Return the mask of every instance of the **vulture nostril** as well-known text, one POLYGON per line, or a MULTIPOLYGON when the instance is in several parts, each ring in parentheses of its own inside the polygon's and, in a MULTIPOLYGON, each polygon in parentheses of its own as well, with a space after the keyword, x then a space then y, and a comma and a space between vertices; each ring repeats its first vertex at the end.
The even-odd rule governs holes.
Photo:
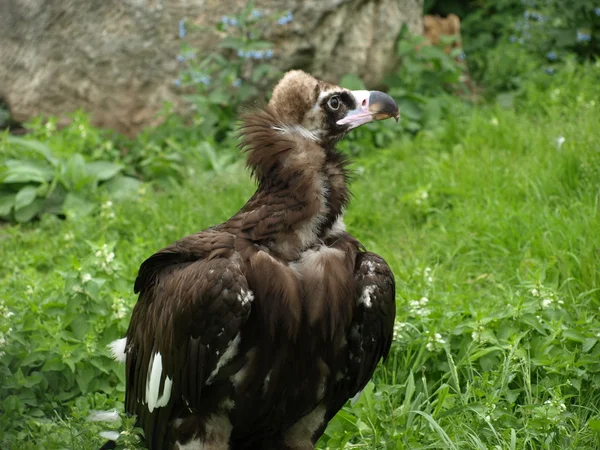
POLYGON ((362 106, 366 106, 367 102, 367 101, 365 98, 362 102, 362 106))

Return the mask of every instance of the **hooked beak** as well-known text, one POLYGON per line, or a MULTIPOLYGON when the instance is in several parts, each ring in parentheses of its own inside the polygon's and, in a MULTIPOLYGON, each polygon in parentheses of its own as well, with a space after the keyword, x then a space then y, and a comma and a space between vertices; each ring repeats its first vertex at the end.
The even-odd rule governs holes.
POLYGON ((337 121, 337 125, 349 125, 349 130, 369 122, 376 120, 381 120, 393 117, 398 121, 399 115, 398 107, 395 101, 388 95, 382 92, 376 91, 359 90, 351 92, 355 99, 357 107, 349 112, 345 117, 337 121))

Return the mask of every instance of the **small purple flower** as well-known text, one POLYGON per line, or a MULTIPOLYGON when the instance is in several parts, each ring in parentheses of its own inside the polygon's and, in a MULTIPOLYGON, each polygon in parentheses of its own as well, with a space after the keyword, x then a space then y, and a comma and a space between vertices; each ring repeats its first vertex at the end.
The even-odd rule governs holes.
POLYGON ((182 55, 180 54, 179 56, 178 54, 176 58, 178 62, 184 62, 186 58, 182 55))
POLYGON ((546 56, 549 61, 554 61, 558 58, 556 53, 553 51, 549 51, 546 56))
POLYGON ((545 69, 544 67, 544 72, 548 74, 549 75, 554 75, 555 71, 555 69, 551 67, 546 67, 545 69))
POLYGON ((591 40, 591 36, 589 34, 582 32, 578 30, 577 33, 577 38, 576 36, 577 41, 582 42, 588 42, 591 40))
POLYGON ((181 85, 181 81, 179 78, 174 80, 174 84, 177 88, 178 87, 181 85))
POLYGON ((277 24, 281 25, 285 25, 290 23, 293 19, 293 15, 292 12, 288 12, 286 15, 281 17, 277 22, 277 24))
POLYGON ((179 37, 183 39, 186 35, 186 31, 184 18, 179 21, 178 28, 179 26, 179 37))
POLYGON ((265 56, 267 59, 271 59, 272 58, 274 53, 272 49, 271 51, 270 49, 265 52, 265 56))

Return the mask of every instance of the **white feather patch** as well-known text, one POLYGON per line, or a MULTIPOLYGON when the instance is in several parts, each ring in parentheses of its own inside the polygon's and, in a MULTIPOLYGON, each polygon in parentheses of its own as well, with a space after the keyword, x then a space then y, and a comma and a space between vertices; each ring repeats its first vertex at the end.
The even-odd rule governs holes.
POLYGON ((359 303, 364 305, 368 308, 372 306, 372 301, 371 296, 373 293, 376 287, 375 285, 370 285, 365 287, 363 291, 361 296, 358 301, 359 303))
POLYGON ((112 411, 92 411, 87 419, 94 422, 114 422, 119 420, 119 416, 118 411, 114 410, 112 411))
POLYGON ((151 412, 157 408, 166 406, 170 397, 172 385, 172 380, 167 376, 164 383, 163 393, 159 397, 159 391, 162 374, 162 355, 158 352, 153 354, 150 360, 146 384, 146 389, 145 396, 149 412, 151 412))
POLYGON ((340 215, 333 224, 331 228, 327 231, 326 236, 327 237, 333 237, 341 235, 346 229, 345 224, 343 218, 344 217, 340 215))
POLYGON ((211 373, 209 377, 205 383, 210 385, 221 368, 231 360, 237 353, 238 348, 240 340, 240 334, 238 333, 234 339, 230 342, 226 350, 223 354, 219 359, 215 368, 211 373))
POLYGON ((103 431, 99 433, 100 437, 110 440, 115 441, 119 438, 120 434, 119 432, 115 431, 103 431))
POLYGON ((242 305, 244 305, 254 300, 254 296, 252 291, 250 290, 247 291, 241 290, 240 294, 238 294, 237 299, 242 305))
POLYGON ((118 362, 125 363, 126 359, 126 350, 127 338, 121 338, 123 339, 118 339, 112 342, 107 346, 111 352, 111 356, 118 362))
POLYGON ((287 125, 274 126, 273 129, 279 132, 289 134, 294 134, 307 139, 312 140, 310 141, 318 142, 320 139, 318 132, 313 131, 309 130, 304 127, 300 125, 289 125, 285 124, 287 125))

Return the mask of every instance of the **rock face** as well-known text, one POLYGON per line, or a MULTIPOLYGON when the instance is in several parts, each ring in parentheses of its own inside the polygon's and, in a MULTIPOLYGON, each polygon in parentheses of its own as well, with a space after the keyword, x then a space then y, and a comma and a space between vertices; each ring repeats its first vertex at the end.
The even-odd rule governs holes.
MULTIPOLYGON (((178 23, 182 18, 213 27, 221 17, 240 10, 247 2, 239 0, 64 0, 59 1, 31 0, 1 0, 0 5, 0 96, 8 105, 14 119, 22 121, 39 114, 63 115, 79 109, 89 112, 94 124, 131 135, 158 120, 156 114, 166 100, 183 107, 173 82, 180 69, 176 59, 181 43, 178 32, 178 23)), ((275 64, 281 69, 300 68, 335 83, 345 73, 356 73, 370 86, 377 86, 396 61, 394 50, 397 38, 404 23, 414 33, 422 34, 422 0, 258 0, 255 7, 268 11, 292 11, 293 19, 290 23, 274 27, 269 37, 275 44, 275 64)), ((196 43, 199 49, 210 49, 217 39, 215 33, 202 33, 196 43)))

